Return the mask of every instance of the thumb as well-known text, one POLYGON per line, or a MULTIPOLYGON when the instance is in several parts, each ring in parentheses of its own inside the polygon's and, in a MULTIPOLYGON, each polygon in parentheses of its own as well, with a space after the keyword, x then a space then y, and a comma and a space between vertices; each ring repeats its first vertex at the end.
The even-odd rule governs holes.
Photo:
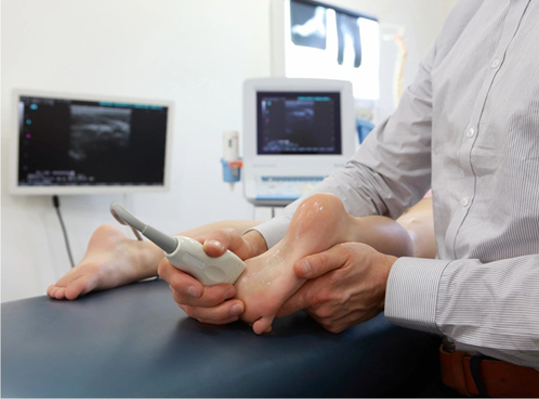
POLYGON ((280 318, 280 317, 284 317, 299 311, 304 310, 316 304, 314 302, 316 296, 319 291, 318 287, 312 285, 317 281, 308 281, 295 293, 287 300, 285 302, 278 311, 276 316, 280 318))
POLYGON ((293 267, 294 272, 299 279, 314 279, 339 268, 346 264, 349 259, 349 249, 343 244, 339 244, 323 252, 305 257, 296 262, 293 267))
POLYGON ((211 257, 218 257, 224 254, 227 249, 233 252, 242 259, 249 258, 250 252, 250 248, 245 240, 232 228, 225 228, 223 229, 215 230, 202 237, 198 237, 199 242, 203 243, 203 248, 207 255, 211 257))

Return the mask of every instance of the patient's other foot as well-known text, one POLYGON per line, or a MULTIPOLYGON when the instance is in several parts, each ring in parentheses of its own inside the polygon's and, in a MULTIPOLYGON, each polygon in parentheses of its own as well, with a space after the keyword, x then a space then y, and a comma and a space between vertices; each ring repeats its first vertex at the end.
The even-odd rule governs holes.
POLYGON ((147 266, 150 253, 153 249, 149 242, 141 242, 130 239, 119 229, 110 225, 103 225, 96 230, 90 240, 86 253, 81 261, 55 284, 48 287, 47 294, 52 298, 73 300, 92 291, 108 289, 127 284, 157 274, 157 262, 153 272, 147 266))
POLYGON ((341 242, 354 241, 360 238, 356 233, 360 233, 360 219, 353 218, 346 212, 340 200, 336 196, 329 194, 314 194, 303 201, 298 208, 292 219, 285 237, 275 246, 260 256, 247 260, 247 268, 236 284, 237 292, 237 297, 245 303, 245 310, 241 317, 245 321, 253 323, 253 330, 258 334, 269 331, 276 313, 284 302, 301 287, 305 280, 298 279, 293 270, 293 266, 296 261, 308 255, 324 251, 341 242))

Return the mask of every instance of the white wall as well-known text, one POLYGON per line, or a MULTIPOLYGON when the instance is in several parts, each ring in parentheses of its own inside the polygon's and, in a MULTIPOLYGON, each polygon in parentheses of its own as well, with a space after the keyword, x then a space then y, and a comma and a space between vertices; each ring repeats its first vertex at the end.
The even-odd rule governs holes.
MULTIPOLYGON (((60 228, 50 197, 13 197, 8 192, 8 161, 12 129, 10 93, 16 87, 53 91, 174 100, 176 108, 172 182, 172 190, 165 194, 135 194, 128 197, 129 207, 143 219, 169 232, 175 232, 220 219, 251 219, 253 210, 242 198, 240 184, 232 194, 220 178, 221 132, 226 129, 241 129, 241 85, 246 78, 270 75, 270 0, 1 0, 2 97, 1 124, 2 296, 2 301, 42 295, 46 287, 70 269, 60 228)), ((419 59, 424 55, 454 0, 339 0, 339 4, 378 15, 383 22, 407 24, 410 55, 405 81, 409 82, 416 70, 419 59)), ((108 213, 108 203, 123 196, 102 195, 98 196, 67 196, 60 199, 75 258, 80 259, 93 230, 100 224, 113 222, 108 213)))

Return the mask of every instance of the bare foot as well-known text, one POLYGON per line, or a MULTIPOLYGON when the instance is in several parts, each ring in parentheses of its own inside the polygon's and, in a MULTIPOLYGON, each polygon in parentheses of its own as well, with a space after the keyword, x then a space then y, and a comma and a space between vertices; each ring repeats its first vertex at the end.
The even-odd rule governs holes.
POLYGON ((52 298, 73 300, 92 291, 108 289, 127 284, 157 274, 158 258, 152 273, 150 256, 156 252, 151 243, 136 241, 128 238, 119 228, 109 225, 103 225, 96 230, 91 238, 86 252, 82 260, 71 270, 54 284, 48 287, 47 294, 52 298))
POLYGON ((253 330, 258 334, 269 331, 276 314, 283 303, 301 287, 305 280, 298 279, 293 270, 293 266, 296 261, 308 255, 324 251, 339 243, 350 241, 361 241, 361 219, 352 218, 345 210, 340 199, 330 194, 314 194, 303 201, 298 208, 292 219, 285 237, 271 249, 259 256, 246 261, 247 267, 246 271, 236 284, 237 292, 237 297, 245 303, 245 310, 241 317, 245 321, 253 324, 253 330))

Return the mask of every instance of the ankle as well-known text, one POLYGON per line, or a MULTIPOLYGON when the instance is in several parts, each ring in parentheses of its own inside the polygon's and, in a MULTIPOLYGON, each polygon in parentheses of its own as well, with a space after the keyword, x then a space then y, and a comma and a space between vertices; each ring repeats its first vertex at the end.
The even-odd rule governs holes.
POLYGON ((249 244, 251 254, 250 258, 255 257, 263 253, 268 250, 267 245, 265 239, 257 230, 251 230, 243 235, 244 240, 249 244))
POLYGON ((158 275, 157 273, 158 264, 164 256, 163 251, 150 241, 145 240, 143 241, 131 240, 127 245, 126 251, 129 253, 129 258, 133 266, 131 269, 133 279, 138 280, 158 275))

